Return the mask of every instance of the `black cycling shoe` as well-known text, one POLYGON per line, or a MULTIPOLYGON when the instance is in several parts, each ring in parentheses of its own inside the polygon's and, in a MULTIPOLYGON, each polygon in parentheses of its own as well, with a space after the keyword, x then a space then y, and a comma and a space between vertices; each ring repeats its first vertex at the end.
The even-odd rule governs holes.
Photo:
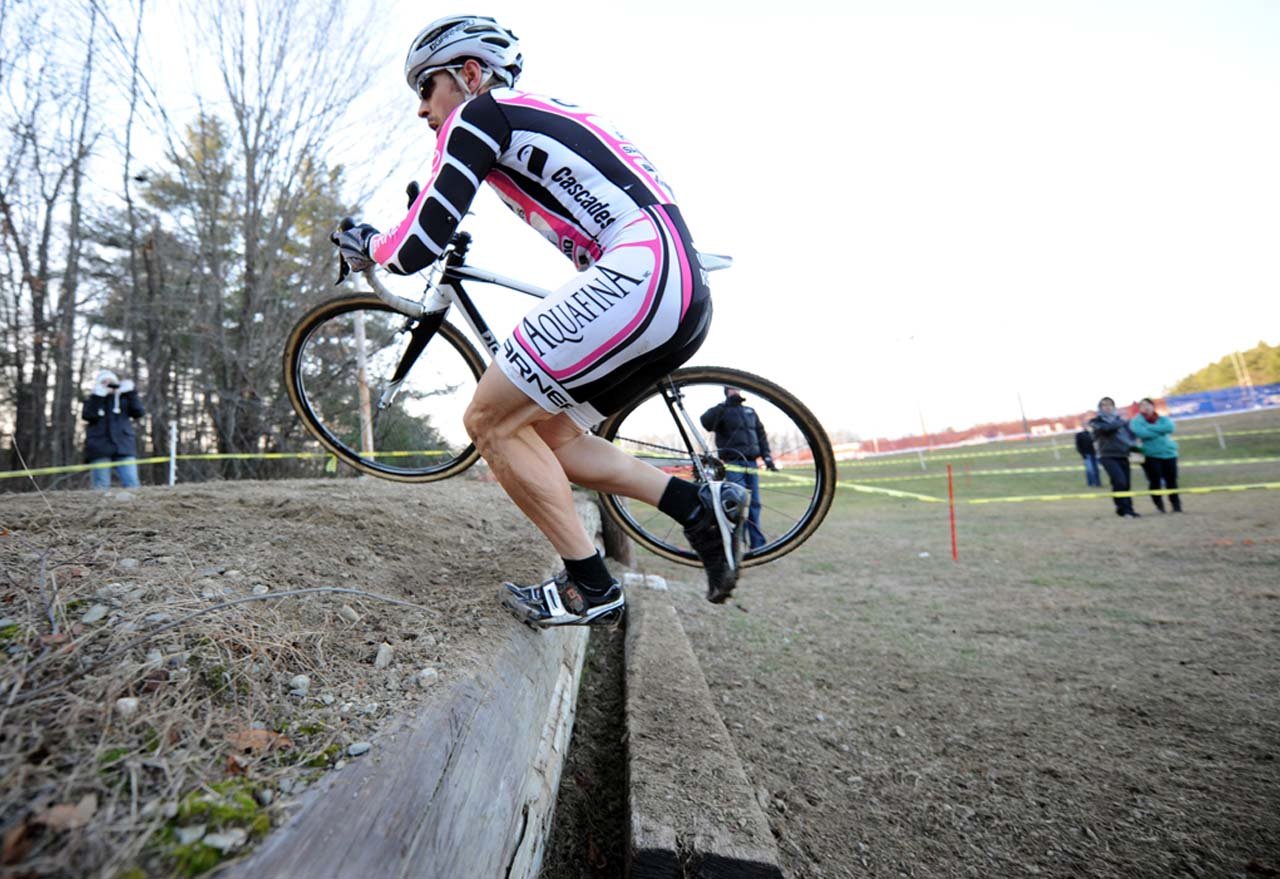
POLYGON ((525 587, 505 582, 499 591, 499 601, 518 619, 531 627, 544 628, 565 625, 613 625, 621 620, 626 605, 621 585, 616 580, 602 597, 589 596, 576 584, 570 580, 566 571, 562 571, 554 577, 538 585, 525 587))
POLYGON ((713 603, 722 603, 729 597, 737 582, 740 566, 750 494, 746 489, 736 483, 712 481, 702 485, 699 489, 700 510, 693 522, 684 528, 684 534, 702 562, 708 578, 707 599, 713 603))

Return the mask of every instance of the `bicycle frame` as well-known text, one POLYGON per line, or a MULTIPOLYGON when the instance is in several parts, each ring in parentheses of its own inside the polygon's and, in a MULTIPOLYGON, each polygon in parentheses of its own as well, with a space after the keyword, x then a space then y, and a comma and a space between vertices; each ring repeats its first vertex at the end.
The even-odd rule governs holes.
MULTIPOLYGON (((472 333, 495 361, 499 351, 499 343, 473 301, 462 286, 462 280, 474 280, 507 288, 540 299, 548 298, 552 292, 485 269, 465 265, 465 258, 470 242, 470 235, 464 232, 455 234, 445 254, 439 280, 429 279, 427 289, 432 291, 424 304, 418 304, 392 293, 369 268, 363 274, 379 298, 394 308, 419 322, 412 330, 411 339, 391 380, 380 396, 378 403, 379 410, 389 406, 404 379, 452 307, 457 305, 472 333)), ((673 383, 665 380, 658 386, 702 481, 710 480, 705 462, 713 456, 705 438, 683 406, 683 395, 673 383)), ((708 270, 723 268, 731 264, 727 257, 710 256, 708 270)))

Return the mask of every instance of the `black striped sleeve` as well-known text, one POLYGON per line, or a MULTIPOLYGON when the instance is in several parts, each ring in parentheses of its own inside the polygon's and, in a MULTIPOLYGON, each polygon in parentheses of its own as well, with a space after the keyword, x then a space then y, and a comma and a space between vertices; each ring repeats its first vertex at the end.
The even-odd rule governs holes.
POLYGON ((452 122, 445 142, 441 145, 442 159, 438 173, 429 183, 419 202, 418 214, 404 219, 411 226, 396 251, 389 259, 378 260, 395 274, 410 274, 425 268, 438 258, 474 199, 478 185, 496 164, 498 156, 510 145, 511 128, 492 97, 486 94, 468 101, 452 122))

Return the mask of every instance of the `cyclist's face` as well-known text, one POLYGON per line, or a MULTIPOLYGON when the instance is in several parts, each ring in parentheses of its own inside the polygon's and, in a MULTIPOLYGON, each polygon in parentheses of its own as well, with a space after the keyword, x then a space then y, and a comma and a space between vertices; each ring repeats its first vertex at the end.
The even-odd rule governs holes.
POLYGON ((465 96, 448 70, 440 70, 431 75, 419 88, 420 102, 417 114, 420 118, 426 119, 433 130, 438 130, 444 121, 463 100, 465 96))

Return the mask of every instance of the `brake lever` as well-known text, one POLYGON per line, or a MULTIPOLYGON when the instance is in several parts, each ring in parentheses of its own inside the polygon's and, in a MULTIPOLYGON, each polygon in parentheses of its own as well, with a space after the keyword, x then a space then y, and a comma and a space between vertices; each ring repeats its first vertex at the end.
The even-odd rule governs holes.
MULTIPOLYGON (((339 285, 348 277, 351 272, 350 266, 339 251, 338 257, 339 261, 339 272, 337 280, 335 282, 335 286, 339 285)), ((354 219, 350 217, 344 217, 340 222, 339 227, 339 231, 346 231, 352 228, 356 225, 354 219)))

